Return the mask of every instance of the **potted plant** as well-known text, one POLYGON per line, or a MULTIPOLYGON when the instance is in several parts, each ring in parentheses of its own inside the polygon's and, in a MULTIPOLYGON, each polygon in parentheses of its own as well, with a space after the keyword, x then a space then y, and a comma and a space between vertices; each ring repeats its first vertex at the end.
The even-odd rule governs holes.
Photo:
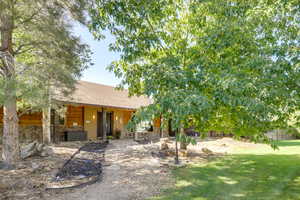
POLYGON ((116 130, 116 136, 115 137, 116 139, 120 139, 121 137, 121 131, 120 130, 116 130))

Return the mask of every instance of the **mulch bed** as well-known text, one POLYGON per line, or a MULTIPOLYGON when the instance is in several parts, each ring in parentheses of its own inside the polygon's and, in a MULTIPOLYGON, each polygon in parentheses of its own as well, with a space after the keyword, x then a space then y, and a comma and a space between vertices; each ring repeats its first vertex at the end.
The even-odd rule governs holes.
POLYGON ((99 181, 102 174, 102 163, 100 163, 104 161, 105 149, 108 143, 92 142, 86 144, 80 148, 72 155, 70 159, 65 162, 61 169, 56 173, 55 177, 52 182, 48 185, 47 189, 57 189, 72 188, 90 184, 99 181), (85 158, 85 152, 96 154, 93 158, 85 158))

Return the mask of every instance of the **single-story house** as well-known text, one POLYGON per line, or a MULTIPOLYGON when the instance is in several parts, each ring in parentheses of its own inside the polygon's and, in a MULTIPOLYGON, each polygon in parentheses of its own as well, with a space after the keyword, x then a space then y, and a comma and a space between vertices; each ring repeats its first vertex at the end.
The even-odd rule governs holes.
MULTIPOLYGON (((121 138, 132 137, 132 133, 126 130, 126 126, 135 111, 141 107, 149 105, 151 101, 148 97, 139 96, 128 97, 128 90, 116 90, 114 87, 100 84, 83 81, 78 81, 74 93, 68 97, 57 97, 54 99, 64 106, 64 110, 63 114, 53 111, 51 115, 51 136, 53 140, 65 140, 86 139, 95 140, 103 137, 103 135, 110 136, 115 136, 120 135, 121 138), (104 130, 106 134, 102 134, 104 130)), ((42 113, 37 112, 35 113, 29 113, 21 116, 19 121, 20 127, 20 140, 30 141, 35 139, 42 140, 42 113)), ((159 130, 160 124, 159 120, 155 120, 152 125, 153 127, 152 132, 159 134, 159 130)), ((0 128, 2 125, 3 111, 0 107, 0 128)))

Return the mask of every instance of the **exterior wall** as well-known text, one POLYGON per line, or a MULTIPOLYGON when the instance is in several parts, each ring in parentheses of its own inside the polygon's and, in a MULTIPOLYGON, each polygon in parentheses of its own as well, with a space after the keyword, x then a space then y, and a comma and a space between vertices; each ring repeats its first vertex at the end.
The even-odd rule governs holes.
POLYGON ((66 118, 66 125, 68 128, 73 127, 74 127, 78 126, 83 127, 84 113, 84 107, 82 106, 69 106, 67 107, 66 118))
POLYGON ((114 131, 114 135, 116 131, 121 131, 121 137, 124 137, 125 125, 124 116, 124 112, 116 110, 114 113, 113 118, 114 116, 114 125, 113 123, 114 129, 113 127, 114 131))
MULTIPOLYGON (((58 116, 55 116, 55 123, 52 127, 52 130, 55 130, 53 135, 55 141, 63 140, 62 139, 64 131, 71 130, 83 130, 87 131, 88 139, 93 140, 97 140, 97 113, 102 111, 102 107, 88 106, 81 106, 67 105, 67 111, 65 115, 65 124, 58 124, 58 116)), ((20 140, 23 142, 29 142, 35 140, 42 141, 42 113, 30 113, 32 114, 27 114, 20 117, 20 140)), ((134 111, 132 110, 109 108, 105 108, 105 111, 109 112, 113 112, 113 135, 115 136, 117 131, 121 131, 121 138, 129 138, 133 137, 133 133, 131 133, 126 130, 126 126, 131 118, 134 111)), ((2 130, 3 126, 2 122, 3 114, 3 110, 4 109, 0 108, 0 143, 3 132, 2 130)), ((154 129, 153 133, 159 133, 159 127, 160 125, 157 120, 154 123, 154 129)))
MULTIPOLYGON (((20 117, 19 120, 19 125, 20 141, 23 142, 30 142, 35 140, 42 141, 42 114, 41 112, 37 112, 35 113, 25 114, 20 117)), ((2 142, 3 128, 3 109, 1 106, 0 111, 0 143, 2 142)))
MULTIPOLYGON (((42 126, 42 113, 40 112, 36 112, 34 113, 30 113, 22 115, 19 119, 19 124, 22 125, 27 126, 25 125, 36 126, 42 126)), ((1 106, 0 111, 0 124, 4 123, 3 122, 3 109, 1 106)))
POLYGON ((115 110, 114 113, 114 136, 116 132, 117 131, 121 131, 121 138, 129 138, 133 137, 133 133, 130 132, 126 130, 126 126, 130 120, 132 116, 133 112, 132 111, 122 110, 115 110))
POLYGON ((84 110, 84 130, 87 131, 88 139, 94 140, 97 139, 97 108, 93 107, 85 107, 84 110))
MULTIPOLYGON (((20 138, 19 136, 20 142, 30 143, 28 142, 31 142, 37 140, 40 142, 42 142, 42 126, 30 125, 22 125, 20 124, 19 128, 20 138)), ((0 143, 2 142, 3 126, 3 124, 0 124, 0 143)))
MULTIPOLYGON (((110 108, 105 108, 106 113, 107 112, 113 112, 113 135, 115 135, 117 131, 121 131, 121 138, 129 137, 128 136, 128 134, 126 130, 126 126, 131 117, 133 111, 127 110, 118 109, 110 108)), ((97 139, 97 114, 98 112, 102 112, 102 108, 100 107, 85 106, 84 109, 84 130, 87 131, 88 137, 88 139, 94 140, 97 139)))

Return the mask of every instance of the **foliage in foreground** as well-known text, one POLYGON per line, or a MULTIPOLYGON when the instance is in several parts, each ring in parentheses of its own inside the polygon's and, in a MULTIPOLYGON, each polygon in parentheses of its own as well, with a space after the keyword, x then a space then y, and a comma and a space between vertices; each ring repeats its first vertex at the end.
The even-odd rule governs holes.
POLYGON ((211 130, 222 131, 240 136, 250 136, 254 141, 269 142, 263 133, 276 128, 285 128, 289 126, 288 122, 299 107, 299 84, 300 77, 299 54, 299 24, 300 6, 297 0, 286 1, 282 0, 233 1, 221 0, 197 1, 175 0, 112 1, 96 0, 97 5, 92 12, 93 23, 91 29, 96 35, 104 27, 109 29, 116 38, 116 42, 110 48, 121 53, 121 58, 109 67, 122 80, 122 86, 128 86, 131 95, 146 95, 154 100, 153 104, 137 112, 133 122, 137 123, 143 119, 161 116, 166 122, 171 119, 175 128, 193 125, 201 132, 206 132, 211 130))

